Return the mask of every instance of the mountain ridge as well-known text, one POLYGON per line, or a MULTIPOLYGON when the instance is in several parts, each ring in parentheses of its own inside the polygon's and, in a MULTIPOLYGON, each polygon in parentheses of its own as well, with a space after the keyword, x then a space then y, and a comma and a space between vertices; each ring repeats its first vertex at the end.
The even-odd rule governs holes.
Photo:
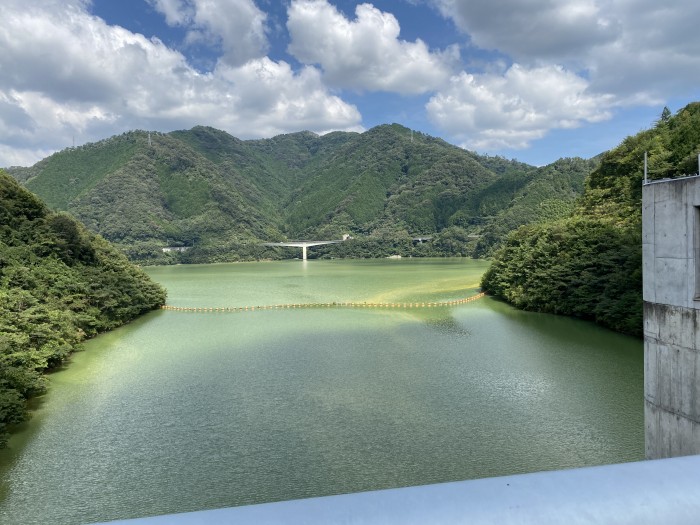
MULTIPOLYGON (((487 256, 511 227, 565 210, 583 189, 583 180, 595 162, 571 158, 560 173, 564 185, 553 179, 554 166, 539 168, 500 157, 482 156, 397 124, 383 124, 363 133, 337 132, 320 135, 306 131, 281 135, 268 139, 242 140, 205 125, 167 133, 132 131, 91 144, 58 152, 28 168, 9 168, 12 175, 55 208, 73 214, 89 228, 113 242, 133 260, 144 263, 201 262, 281 257, 279 249, 262 247, 262 242, 304 237, 338 238, 347 232, 357 238, 406 237, 418 235, 442 235, 470 239, 462 255, 487 256), (165 246, 188 246, 187 252, 162 253, 165 246)), ((436 245, 430 254, 441 255, 457 254, 436 245)), ((318 253, 334 256, 332 248, 318 253)))

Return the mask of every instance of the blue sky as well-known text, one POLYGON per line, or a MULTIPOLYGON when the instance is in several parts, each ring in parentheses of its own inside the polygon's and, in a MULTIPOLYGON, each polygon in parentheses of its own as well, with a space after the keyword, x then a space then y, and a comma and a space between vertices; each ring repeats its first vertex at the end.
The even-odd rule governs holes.
POLYGON ((566 0, 377 0, 370 3, 332 0, 2 0, 0 14, 0 166, 29 165, 64 147, 92 142, 133 129, 167 131, 208 124, 244 139, 305 130, 323 133, 333 130, 362 131, 379 124, 396 122, 477 152, 509 157, 540 166, 568 156, 590 157, 615 146, 626 136, 651 127, 666 105, 674 112, 700 97, 700 34, 694 26, 700 18, 700 4, 695 0, 566 0))

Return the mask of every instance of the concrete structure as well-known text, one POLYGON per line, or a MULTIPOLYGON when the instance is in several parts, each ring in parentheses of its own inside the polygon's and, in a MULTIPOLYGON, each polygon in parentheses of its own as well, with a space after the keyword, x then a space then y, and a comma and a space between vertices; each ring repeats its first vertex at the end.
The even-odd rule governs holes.
POLYGON ((645 394, 646 454, 649 459, 700 453, 700 176, 654 181, 643 186, 643 274, 644 290, 645 394))
POLYGON ((687 457, 509 476, 288 501, 110 522, 110 525, 214 525, 218 524, 257 525, 422 525, 429 524, 452 525, 657 525, 661 524, 696 525, 700 516, 700 456, 687 457))
POLYGON ((412 241, 415 245, 416 243, 421 244, 424 242, 428 242, 428 241, 432 240, 433 236, 420 236, 418 237, 412 238, 412 241))
POLYGON ((296 247, 302 247, 302 259, 307 261, 307 248, 315 246, 340 243, 349 238, 349 236, 342 239, 343 240, 319 241, 293 241, 270 243, 264 243, 264 246, 273 246, 296 247))

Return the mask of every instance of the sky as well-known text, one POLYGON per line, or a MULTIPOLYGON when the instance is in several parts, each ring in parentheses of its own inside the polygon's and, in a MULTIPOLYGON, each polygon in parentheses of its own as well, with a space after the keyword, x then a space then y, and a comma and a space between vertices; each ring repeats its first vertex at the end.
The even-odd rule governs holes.
POLYGON ((307 130, 321 134, 335 130, 360 132, 380 124, 397 123, 482 154, 499 155, 542 166, 562 157, 591 157, 617 145, 627 136, 652 127, 666 105, 673 112, 700 98, 700 2, 694 0, 377 0, 365 3, 343 0, 1 0, 0 5, 0 166, 29 166, 56 151, 96 141, 134 129, 166 132, 201 125, 222 129, 243 140, 307 130))

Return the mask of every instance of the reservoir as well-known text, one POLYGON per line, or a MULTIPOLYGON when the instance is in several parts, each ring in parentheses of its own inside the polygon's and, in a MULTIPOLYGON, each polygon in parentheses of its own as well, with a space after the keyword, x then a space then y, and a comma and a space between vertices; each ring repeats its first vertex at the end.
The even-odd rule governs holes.
POLYGON ((50 375, 50 392, 37 402, 32 418, 0 453, 0 524, 74 524, 518 473, 640 460, 644 457, 642 342, 582 321, 520 311, 487 297, 461 305, 411 308, 367 307, 363 303, 447 302, 476 295, 486 262, 463 259, 405 259, 397 260, 288 261, 148 268, 148 273, 169 290, 169 306, 215 308, 321 303, 331 306, 220 312, 155 311, 124 327, 89 341, 66 368, 50 375), (356 302, 355 307, 333 307, 333 303, 356 302))

